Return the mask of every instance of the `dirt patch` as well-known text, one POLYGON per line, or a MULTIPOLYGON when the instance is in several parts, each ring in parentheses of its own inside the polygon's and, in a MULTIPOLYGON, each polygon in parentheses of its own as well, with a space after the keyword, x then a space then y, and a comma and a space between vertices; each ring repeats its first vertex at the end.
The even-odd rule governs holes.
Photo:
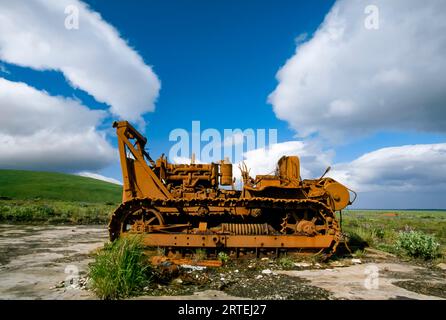
POLYGON ((407 281, 399 281, 392 283, 395 285, 410 291, 418 293, 429 296, 434 296, 444 298, 446 298, 446 283, 438 283, 415 281, 409 280, 407 281))
POLYGON ((426 283, 430 281, 446 284, 446 278, 441 279, 434 276, 430 271, 423 267, 411 265, 406 263, 384 262, 367 263, 338 268, 315 270, 291 271, 281 271, 280 273, 303 278, 309 280, 312 285, 323 288, 333 293, 334 297, 338 299, 369 300, 398 299, 437 299, 441 297, 433 294, 434 291, 414 291, 400 285, 400 282, 411 281, 418 281, 415 279, 421 279, 426 283))
POLYGON ((416 269, 412 272, 407 274, 408 273, 395 272, 387 271, 386 275, 395 279, 402 280, 393 282, 394 285, 419 294, 438 297, 442 298, 446 298, 446 271, 430 267, 425 268, 421 267, 416 269))
POLYGON ((289 299, 298 300, 319 300, 332 298, 331 293, 326 290, 311 285, 309 281, 303 279, 280 274, 270 269, 237 269, 233 267, 216 269, 214 268, 195 271, 180 269, 169 282, 154 278, 155 282, 145 290, 147 295, 159 296, 166 295, 191 295, 197 292, 206 291, 219 291, 232 296, 254 299, 277 300, 285 300, 289 299))
MULTIPOLYGON (((157 279, 145 291, 145 295, 137 299, 300 299, 444 299, 446 273, 442 270, 400 261, 394 256, 376 251, 368 253, 357 261, 347 258, 333 259, 327 263, 319 263, 312 261, 296 261, 291 270, 281 270, 282 266, 274 258, 230 260, 228 264, 221 268, 209 268, 202 270, 195 270, 185 267, 166 275, 159 274, 157 279), (366 288, 365 281, 373 270, 378 271, 379 279, 377 288, 366 288)), ((88 265, 92 260, 91 253, 103 246, 108 237, 106 228, 101 226, 54 226, 0 225, 0 299, 96 299, 94 294, 77 286, 66 286, 67 277, 75 270, 81 281, 85 281, 88 265)))
POLYGON ((70 286, 55 288, 56 284, 63 282, 69 277, 81 277, 85 275, 88 264, 91 260, 91 252, 96 249, 102 247, 107 238, 107 231, 105 227, 99 226, 58 226, 0 225, 0 299, 79 299, 94 298, 93 293, 70 286))

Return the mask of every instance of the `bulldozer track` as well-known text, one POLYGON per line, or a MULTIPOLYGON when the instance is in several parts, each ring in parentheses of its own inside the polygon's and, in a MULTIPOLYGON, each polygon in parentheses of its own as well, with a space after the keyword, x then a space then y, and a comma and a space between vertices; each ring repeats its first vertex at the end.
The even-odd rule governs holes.
MULTIPOLYGON (((326 258, 332 255, 335 251, 341 239, 341 231, 335 218, 334 213, 330 207, 319 201, 311 199, 276 199, 272 198, 228 199, 160 199, 136 198, 123 203, 113 212, 109 225, 109 234, 112 241, 120 236, 122 228, 122 224, 127 216, 138 210, 149 210, 155 208, 172 208, 181 211, 185 208, 192 207, 203 207, 210 206, 228 208, 240 207, 266 209, 280 209, 286 211, 305 208, 305 209, 312 208, 319 211, 325 220, 330 217, 330 224, 328 228, 332 230, 334 241, 325 251, 326 258)), ((179 212, 170 212, 168 213, 158 213, 162 216, 179 215, 179 212)), ((234 215, 227 211, 218 213, 220 215, 234 215)), ((181 214, 186 214, 191 216, 195 214, 185 212, 181 214)), ((232 227, 242 229, 237 224, 232 227)), ((318 253, 322 250, 318 249, 314 251, 318 253)), ((215 215, 214 212, 208 215, 215 215)), ((251 226, 251 228, 259 228, 257 227, 251 226)))

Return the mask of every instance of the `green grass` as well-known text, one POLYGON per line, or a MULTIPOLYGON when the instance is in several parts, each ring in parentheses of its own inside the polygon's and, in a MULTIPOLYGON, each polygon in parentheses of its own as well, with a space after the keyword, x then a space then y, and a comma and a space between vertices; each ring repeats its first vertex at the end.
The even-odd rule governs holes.
POLYGON ((218 254, 218 260, 219 260, 224 264, 225 264, 230 260, 230 256, 226 253, 222 251, 221 250, 218 254))
POLYGON ((54 200, 74 202, 104 203, 108 202, 113 203, 120 203, 122 196, 122 186, 95 179, 68 174, 49 172, 21 171, 16 170, 0 170, 0 198, 10 198, 16 200, 24 200, 35 199, 54 200))
POLYGON ((413 230, 432 236, 440 243, 440 251, 446 256, 446 211, 439 211, 395 210, 349 210, 343 212, 342 218, 342 223, 343 231, 347 233, 356 243, 363 241, 370 246, 393 253, 398 253, 396 245, 400 232, 407 232, 413 230))
POLYGON ((0 200, 0 223, 31 223, 72 224, 104 224, 108 223, 111 213, 117 208, 118 204, 110 203, 90 203, 72 202, 48 200, 0 200))
POLYGON ((50 223, 95 224, 104 224, 108 222, 111 213, 121 201, 123 191, 121 186, 98 180, 79 176, 59 173, 7 170, 0 170, 0 223, 50 223))
POLYGON ((279 258, 277 262, 279 266, 280 266, 285 270, 289 270, 293 268, 294 266, 294 259, 290 257, 286 256, 285 257, 279 258))
POLYGON ((90 284, 91 288, 99 298, 108 300, 113 299, 119 299, 137 295, 141 293, 144 287, 150 283, 151 277, 151 271, 147 258, 144 254, 144 248, 140 237, 136 237, 123 238, 107 244, 96 256, 94 261, 89 266, 89 270, 90 284))

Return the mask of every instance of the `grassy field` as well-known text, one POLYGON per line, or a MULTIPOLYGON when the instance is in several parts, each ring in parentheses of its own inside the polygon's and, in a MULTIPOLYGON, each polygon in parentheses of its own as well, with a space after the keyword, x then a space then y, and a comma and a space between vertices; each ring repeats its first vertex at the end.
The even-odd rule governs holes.
MULTIPOLYGON (((41 172, 6 170, 0 170, 0 223, 45 223, 100 224, 106 224, 111 214, 121 201, 121 186, 94 179, 65 174, 41 172)), ((395 252, 395 244, 401 231, 419 231, 432 236, 440 243, 442 252, 446 254, 446 211, 388 210, 347 210, 343 212, 342 223, 343 230, 352 238, 365 243, 370 246, 390 252, 395 252)))
POLYGON ((16 200, 32 200, 37 199, 54 200, 74 202, 97 203, 120 203, 122 195, 122 187, 118 185, 95 179, 73 175, 59 173, 11 170, 0 170, 0 198, 10 198, 16 200))
POLYGON ((434 236, 441 245, 441 251, 446 255, 446 211, 395 210, 349 210, 343 212, 342 219, 342 223, 343 231, 347 233, 363 240, 370 246, 390 252, 395 252, 395 245, 399 232, 404 231, 419 231, 434 236))
POLYGON ((111 213, 117 208, 118 204, 109 202, 105 203, 95 203, 75 202, 51 200, 0 200, 0 223, 35 223, 39 224, 43 223, 54 224, 104 224, 108 223, 111 213))
POLYGON ((121 186, 98 180, 79 176, 59 173, 7 170, 0 170, 0 223, 61 223, 84 224, 103 224, 107 223, 111 212, 121 203, 122 191, 121 186))

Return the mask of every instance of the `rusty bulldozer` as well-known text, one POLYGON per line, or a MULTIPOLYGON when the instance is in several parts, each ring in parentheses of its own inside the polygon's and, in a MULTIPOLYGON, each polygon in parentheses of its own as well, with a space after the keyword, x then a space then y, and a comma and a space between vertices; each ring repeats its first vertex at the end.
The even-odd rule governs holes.
POLYGON ((132 234, 141 234, 145 245, 149 247, 159 247, 171 252, 183 252, 201 248, 211 252, 230 251, 237 254, 249 252, 259 254, 269 251, 282 252, 291 251, 329 256, 334 253, 341 240, 341 227, 334 213, 351 204, 349 189, 333 179, 323 176, 319 179, 305 180, 300 179, 300 165, 298 156, 284 156, 278 162, 275 175, 261 175, 251 178, 245 165, 240 166, 243 182, 241 190, 222 186, 233 186, 233 165, 226 162, 203 164, 172 164, 163 156, 154 161, 145 150, 147 140, 125 120, 112 124, 117 131, 119 149, 123 178, 123 202, 113 213, 109 225, 110 241, 132 234))

